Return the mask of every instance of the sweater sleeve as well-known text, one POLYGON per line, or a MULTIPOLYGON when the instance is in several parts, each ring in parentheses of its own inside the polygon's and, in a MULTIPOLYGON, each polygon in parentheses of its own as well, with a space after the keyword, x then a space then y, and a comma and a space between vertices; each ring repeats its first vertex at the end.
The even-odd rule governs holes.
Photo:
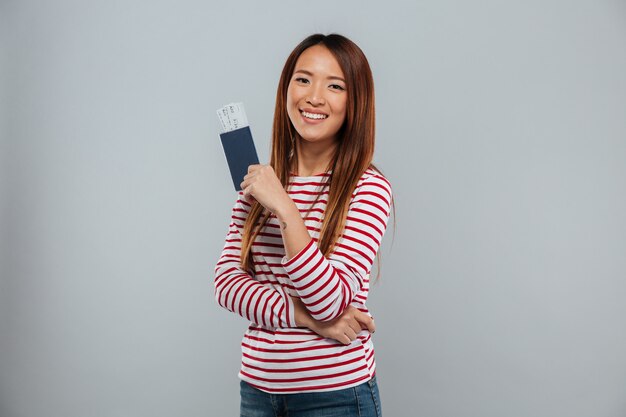
POLYGON ((319 321, 329 321, 338 317, 353 300, 369 278, 370 272, 389 220, 392 191, 390 184, 383 176, 375 174, 364 179, 353 195, 348 211, 345 228, 329 258, 324 256, 313 239, 298 253, 290 259, 283 257, 282 264, 290 278, 297 292, 313 318, 319 321))
POLYGON ((214 285, 215 298, 219 305, 230 311, 235 313, 260 326, 277 328, 296 327, 293 302, 285 290, 279 285, 274 286, 261 284, 242 268, 240 261, 243 227, 251 206, 243 198, 243 193, 239 192, 238 198, 232 210, 231 220, 223 249, 215 268, 214 285))

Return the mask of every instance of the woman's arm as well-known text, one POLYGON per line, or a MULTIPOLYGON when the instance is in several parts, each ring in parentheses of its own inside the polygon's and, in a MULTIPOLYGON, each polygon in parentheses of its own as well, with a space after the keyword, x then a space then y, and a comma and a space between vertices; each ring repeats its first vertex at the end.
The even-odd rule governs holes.
POLYGON ((366 283, 389 220, 392 191, 390 185, 383 176, 373 175, 363 180, 350 203, 344 231, 329 258, 325 257, 311 238, 305 239, 308 233, 296 206, 295 211, 288 204, 278 209, 276 215, 281 224, 281 230, 286 251, 282 264, 298 294, 312 318, 320 322, 331 321, 340 317, 366 283))
POLYGON ((244 194, 240 192, 232 211, 231 220, 224 247, 215 268, 214 287, 216 301, 221 306, 235 313, 256 324, 267 327, 296 327, 293 303, 285 290, 281 288, 277 289, 263 284, 254 279, 242 268, 240 263, 241 249, 241 231, 251 205, 242 199, 244 194))

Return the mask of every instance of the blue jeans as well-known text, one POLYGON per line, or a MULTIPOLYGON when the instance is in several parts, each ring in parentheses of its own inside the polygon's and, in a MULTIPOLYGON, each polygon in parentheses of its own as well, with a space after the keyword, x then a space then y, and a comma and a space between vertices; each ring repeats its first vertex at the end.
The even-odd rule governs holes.
POLYGON ((287 394, 271 394, 258 390, 244 381, 240 381, 240 392, 241 398, 240 417, 361 417, 382 417, 380 400, 376 377, 369 381, 355 387, 335 391, 287 394))

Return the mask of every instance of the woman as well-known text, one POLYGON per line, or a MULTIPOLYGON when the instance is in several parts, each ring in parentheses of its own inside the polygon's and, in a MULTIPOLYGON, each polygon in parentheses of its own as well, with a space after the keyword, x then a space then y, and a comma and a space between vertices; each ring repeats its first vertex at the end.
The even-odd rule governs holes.
POLYGON ((371 163, 374 150, 374 90, 370 67, 362 51, 349 39, 337 34, 325 35, 317 34, 308 37, 293 50, 285 63, 278 87, 273 128, 271 159, 269 165, 251 165, 242 183, 223 251, 215 269, 215 297, 221 306, 251 321, 242 341, 242 366, 240 372, 241 416, 381 416, 381 407, 375 374, 376 368, 371 334, 376 329, 366 306, 371 268, 389 219, 392 194, 391 185, 371 163))

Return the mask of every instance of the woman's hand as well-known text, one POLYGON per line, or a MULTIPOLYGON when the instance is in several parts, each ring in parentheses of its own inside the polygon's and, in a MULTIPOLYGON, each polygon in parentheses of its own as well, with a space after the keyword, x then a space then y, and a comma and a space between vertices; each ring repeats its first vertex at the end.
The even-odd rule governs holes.
POLYGON ((301 300, 297 298, 293 297, 297 324, 305 326, 312 330, 319 335, 328 338, 336 340, 341 343, 348 345, 357 338, 358 333, 362 330, 367 330, 374 334, 375 328, 374 320, 367 314, 362 312, 350 304, 339 317, 333 320, 326 322, 317 321, 311 318, 301 300))
POLYGON ((375 326, 373 318, 354 307, 350 304, 339 317, 331 321, 323 322, 313 320, 311 330, 324 337, 336 340, 343 344, 348 345, 357 338, 357 335, 363 330, 367 330, 373 334, 375 330, 375 326))
POLYGON ((270 165, 255 164, 248 167, 248 174, 244 176, 244 181, 240 184, 242 189, 245 200, 255 199, 264 207, 274 214, 290 204, 294 204, 270 165))

